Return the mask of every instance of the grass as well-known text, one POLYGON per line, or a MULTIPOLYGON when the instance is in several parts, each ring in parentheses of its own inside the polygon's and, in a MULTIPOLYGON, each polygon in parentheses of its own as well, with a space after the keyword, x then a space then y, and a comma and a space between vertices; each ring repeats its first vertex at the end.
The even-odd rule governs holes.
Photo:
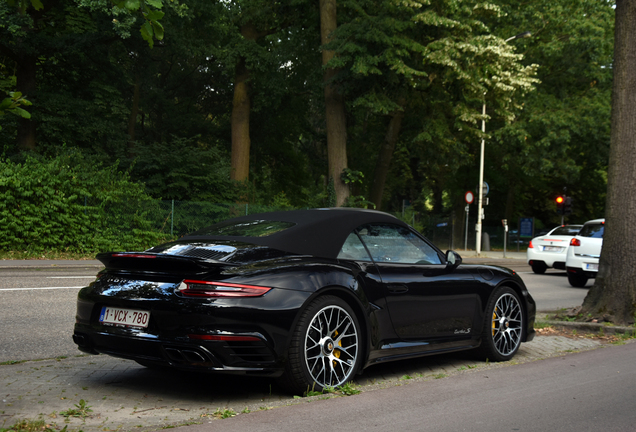
POLYGON ((83 419, 90 415, 88 414, 93 411, 87 404, 84 399, 80 399, 79 403, 74 406, 76 407, 60 412, 60 416, 61 415, 67 418, 72 417, 79 418, 83 419))
POLYGON ((220 419, 224 419, 236 416, 237 414, 234 410, 230 409, 222 409, 218 408, 213 414, 213 417, 220 419))
POLYGON ((349 396, 361 393, 353 383, 349 382, 348 382, 339 387, 338 386, 338 391, 342 394, 346 396, 349 396))
POLYGON ((3 365, 11 365, 18 364, 26 362, 26 360, 9 360, 11 361, 0 362, 0 366, 3 365))
POLYGON ((25 419, 17 422, 13 425, 8 428, 0 427, 0 432, 66 432, 67 428, 66 426, 60 431, 54 428, 51 424, 47 424, 44 420, 31 420, 25 419))

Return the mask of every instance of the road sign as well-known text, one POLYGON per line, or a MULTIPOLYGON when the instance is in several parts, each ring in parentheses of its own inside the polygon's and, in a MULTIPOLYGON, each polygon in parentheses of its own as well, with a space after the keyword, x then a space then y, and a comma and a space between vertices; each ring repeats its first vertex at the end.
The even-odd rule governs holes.
POLYGON ((473 203, 474 199, 474 195, 473 192, 469 191, 465 193, 465 201, 469 204, 473 203))

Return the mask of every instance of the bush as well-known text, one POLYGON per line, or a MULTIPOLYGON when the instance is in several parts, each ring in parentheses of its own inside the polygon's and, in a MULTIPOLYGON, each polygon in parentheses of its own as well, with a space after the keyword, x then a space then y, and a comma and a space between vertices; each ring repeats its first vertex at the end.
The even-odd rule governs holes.
POLYGON ((0 160, 0 249, 7 250, 41 251, 52 250, 87 253, 108 250, 133 250, 147 247, 163 240, 164 235, 152 230, 152 224, 144 212, 138 211, 129 217, 116 210, 129 200, 140 201, 153 201, 144 192, 144 186, 131 182, 127 173, 118 172, 117 165, 107 168, 95 165, 78 153, 60 156, 47 160, 28 156, 23 163, 14 163, 8 160, 0 160))

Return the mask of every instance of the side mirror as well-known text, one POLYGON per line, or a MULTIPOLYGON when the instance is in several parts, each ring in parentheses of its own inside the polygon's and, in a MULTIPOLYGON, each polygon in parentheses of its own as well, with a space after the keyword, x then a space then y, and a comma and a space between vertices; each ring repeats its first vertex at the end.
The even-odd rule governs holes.
POLYGON ((446 266, 449 271, 451 271, 458 267, 462 262, 462 258, 459 254, 452 250, 448 250, 446 253, 446 266))

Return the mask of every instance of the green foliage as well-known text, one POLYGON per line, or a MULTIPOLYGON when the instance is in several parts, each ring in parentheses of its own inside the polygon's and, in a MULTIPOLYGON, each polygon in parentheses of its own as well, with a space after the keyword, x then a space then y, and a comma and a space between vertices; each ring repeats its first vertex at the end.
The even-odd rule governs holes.
MULTIPOLYGON (((326 179, 327 159, 318 6, 317 1, 208 1, 118 0, 114 3, 91 0, 17 0, 0 2, 0 95, 16 91, 17 74, 29 59, 34 61, 37 95, 18 89, 33 105, 27 109, 36 127, 37 153, 54 158, 62 144, 81 151, 103 166, 119 165, 155 199, 196 202, 205 218, 188 219, 175 212, 173 232, 195 229, 228 211, 229 206, 209 204, 246 198, 250 209, 335 206, 332 184, 326 179), (240 59, 249 67, 251 156, 249 185, 232 185, 228 179, 234 78, 240 59)), ((337 52, 330 66, 340 69, 335 78, 347 101, 347 149, 351 176, 346 175, 353 197, 346 205, 366 206, 380 149, 385 145, 391 118, 400 112, 403 118, 384 191, 383 210, 399 212, 405 199, 420 216, 405 218, 426 230, 433 220, 429 215, 463 214, 463 194, 477 185, 480 139, 486 138, 486 179, 491 187, 485 223, 500 226, 499 219, 536 216, 538 225, 552 226, 557 221, 552 206, 552 194, 566 186, 575 203, 571 223, 603 215, 606 181, 613 43, 613 2, 559 0, 417 1, 339 0, 338 27, 331 49, 337 52), (533 38, 504 41, 521 31, 531 31, 533 38), (487 104, 485 136, 481 131, 482 103, 487 104)), ((87 218, 107 218, 124 227, 170 234, 170 211, 156 201, 132 197, 103 205, 94 192, 84 202, 81 194, 74 192, 87 218), (108 215, 111 209, 121 212, 120 220, 108 215), (137 217, 123 217, 134 207, 137 217)), ((18 137, 26 107, 17 106, 21 111, 0 111, 2 155, 14 159, 20 152, 18 137)), ((53 242, 58 250, 96 250, 102 247, 77 241, 53 242)), ((32 243, 23 240, 16 248, 33 248, 32 243)), ((87 172, 97 171, 88 163, 87 172)))
MULTIPOLYGON (((33 420, 26 419, 18 421, 8 428, 0 427, 0 432, 58 432, 58 430, 51 425, 46 423, 44 420, 33 420)), ((67 427, 65 425, 59 432, 67 432, 67 427)))
POLYGON ((148 143, 140 143, 135 146, 134 150, 136 158, 131 171, 131 178, 145 185, 147 193, 157 198, 195 201, 222 202, 234 201, 237 197, 237 190, 230 180, 229 158, 224 151, 216 147, 210 146, 200 141, 200 137, 190 138, 180 138, 175 136, 168 142, 148 143))
MULTIPOLYGON (((19 92, 9 92, 8 95, 10 97, 3 99, 0 103, 0 118, 7 113, 11 113, 13 114, 27 119, 31 117, 30 113, 22 108, 20 106, 29 106, 32 104, 19 92)), ((0 129, 2 129, 1 125, 0 129)))
POLYGON ((346 396, 350 396, 355 395, 361 393, 361 391, 355 387, 357 386, 351 382, 348 382, 338 387, 337 390, 342 394, 346 396))
POLYGON ((130 216, 119 210, 130 200, 150 201, 140 185, 132 183, 126 173, 117 172, 117 165, 109 168, 93 168, 89 160, 75 154, 62 156, 47 160, 39 160, 30 156, 22 163, 14 163, 6 159, 0 162, 0 249, 9 250, 15 249, 32 251, 57 250, 92 252, 116 249, 141 249, 155 243, 163 236, 152 231, 150 223, 146 216, 147 211, 138 210, 130 216))
POLYGON ((219 419, 224 419, 233 417, 237 415, 237 414, 234 410, 230 409, 225 409, 217 408, 217 409, 213 414, 213 416, 219 419))
POLYGON ((79 403, 75 404, 75 408, 71 408, 67 410, 61 411, 60 412, 61 415, 68 418, 69 417, 84 418, 90 415, 93 410, 91 408, 84 399, 80 399, 79 403))

